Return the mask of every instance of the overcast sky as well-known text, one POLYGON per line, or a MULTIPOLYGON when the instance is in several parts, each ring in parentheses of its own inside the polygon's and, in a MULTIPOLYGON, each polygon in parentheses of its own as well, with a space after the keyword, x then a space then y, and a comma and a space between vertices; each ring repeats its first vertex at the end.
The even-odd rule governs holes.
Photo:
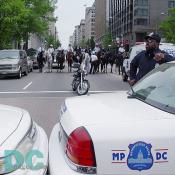
POLYGON ((92 6, 94 0, 58 0, 57 7, 57 8, 54 15, 58 17, 58 20, 56 24, 60 41, 61 41, 62 47, 66 49, 69 43, 69 35, 70 37, 73 33, 75 26, 80 24, 81 19, 84 19, 85 17, 85 5, 88 7, 92 6))

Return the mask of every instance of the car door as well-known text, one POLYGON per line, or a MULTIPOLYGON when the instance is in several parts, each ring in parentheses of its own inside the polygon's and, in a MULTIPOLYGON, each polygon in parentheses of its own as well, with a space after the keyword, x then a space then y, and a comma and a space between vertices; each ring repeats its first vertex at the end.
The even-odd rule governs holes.
POLYGON ((27 66, 27 56, 25 52, 26 51, 22 51, 21 49, 20 54, 20 66, 22 70, 22 72, 26 72, 27 66))

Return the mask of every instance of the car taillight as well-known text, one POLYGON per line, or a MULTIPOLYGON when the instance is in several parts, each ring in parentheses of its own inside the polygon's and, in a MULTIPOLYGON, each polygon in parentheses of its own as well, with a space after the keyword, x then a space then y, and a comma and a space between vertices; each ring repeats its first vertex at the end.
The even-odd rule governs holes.
MULTIPOLYGON (((89 134, 85 128, 83 127, 79 127, 72 132, 68 138, 66 149, 66 154, 70 161, 76 165, 79 166, 88 168, 89 171, 91 167, 95 169, 96 165, 95 155, 93 143, 91 138, 89 134)), ((92 170, 94 171, 85 172, 88 173, 95 173, 94 169, 92 170)), ((79 168, 80 170, 80 167, 79 168)))

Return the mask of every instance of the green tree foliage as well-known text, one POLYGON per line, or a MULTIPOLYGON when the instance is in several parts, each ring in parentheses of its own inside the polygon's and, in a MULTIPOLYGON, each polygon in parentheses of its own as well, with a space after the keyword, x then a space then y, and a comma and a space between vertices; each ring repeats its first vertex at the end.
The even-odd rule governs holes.
POLYGON ((61 46, 61 44, 59 40, 55 40, 57 39, 53 37, 55 36, 49 35, 47 35, 45 39, 46 39, 47 44, 47 48, 52 44, 54 48, 59 48, 57 47, 61 46))
POLYGON ((94 37, 90 37, 92 38, 85 41, 85 47, 90 48, 92 51, 95 47, 95 44, 94 37))
POLYGON ((168 42, 175 43, 175 8, 171 9, 169 12, 169 16, 167 16, 166 20, 163 21, 160 25, 160 29, 162 33, 163 37, 165 37, 165 38, 168 42))
POLYGON ((112 46, 112 36, 110 32, 107 32, 104 36, 102 40, 102 44, 103 48, 108 48, 109 45, 112 46))
POLYGON ((94 37, 91 37, 90 42, 90 47, 92 51, 95 47, 95 44, 94 37))
POLYGON ((8 46, 11 41, 15 40, 19 41, 22 39, 26 40, 28 37, 29 33, 35 33, 40 35, 44 35, 48 29, 48 28, 49 21, 53 21, 56 20, 52 17, 49 17, 53 12, 55 8, 53 2, 49 0, 0 0, 0 37, 0 48, 3 48, 8 46))

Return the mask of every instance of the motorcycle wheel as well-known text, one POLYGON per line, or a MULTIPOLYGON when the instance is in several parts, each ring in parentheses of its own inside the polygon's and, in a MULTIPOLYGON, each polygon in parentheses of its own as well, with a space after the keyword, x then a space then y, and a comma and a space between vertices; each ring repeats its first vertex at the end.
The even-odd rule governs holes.
POLYGON ((82 88, 81 89, 81 84, 79 83, 77 87, 77 94, 79 95, 83 95, 87 94, 90 87, 90 85, 88 81, 89 80, 84 80, 82 84, 82 88))

